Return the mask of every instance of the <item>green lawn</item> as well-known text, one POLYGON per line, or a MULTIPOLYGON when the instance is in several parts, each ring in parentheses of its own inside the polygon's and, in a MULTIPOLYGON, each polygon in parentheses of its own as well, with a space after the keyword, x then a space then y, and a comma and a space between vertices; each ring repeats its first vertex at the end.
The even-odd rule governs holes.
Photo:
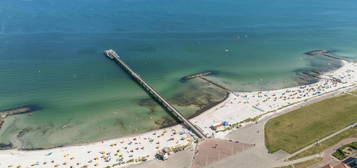
POLYGON ((321 143, 317 146, 315 146, 303 152, 298 154, 295 156, 291 158, 289 158, 289 160, 293 160, 305 157, 310 155, 317 154, 322 152, 328 148, 336 144, 342 140, 344 139, 351 138, 357 138, 357 128, 352 128, 350 129, 349 129, 321 143))
POLYGON ((305 168, 316 164, 322 161, 322 158, 317 158, 313 159, 303 162, 298 163, 293 165, 294 166, 288 165, 290 166, 279 167, 282 168, 305 168))
POLYGON ((310 166, 314 165, 322 161, 322 158, 317 158, 315 159, 314 159, 303 162, 295 164, 294 163, 294 168, 306 168, 310 166))
POLYGON ((279 116, 268 121, 265 127, 266 145, 270 153, 276 152, 281 149, 289 153, 292 153, 304 147, 317 141, 317 140, 327 136, 357 121, 357 97, 349 95, 344 95, 332 98, 331 98, 279 116))

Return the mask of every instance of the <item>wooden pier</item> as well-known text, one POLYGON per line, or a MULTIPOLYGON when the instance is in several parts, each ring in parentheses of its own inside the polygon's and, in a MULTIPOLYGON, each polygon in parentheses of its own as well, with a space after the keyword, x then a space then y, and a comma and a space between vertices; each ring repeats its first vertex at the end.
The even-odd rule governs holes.
POLYGON ((201 139, 206 139, 207 137, 206 136, 200 128, 192 123, 188 120, 174 107, 165 99, 153 88, 146 82, 123 61, 115 51, 110 49, 105 51, 106 56, 111 59, 117 62, 137 83, 142 86, 148 94, 149 94, 158 102, 169 112, 173 114, 175 116, 187 126, 197 137, 201 139))

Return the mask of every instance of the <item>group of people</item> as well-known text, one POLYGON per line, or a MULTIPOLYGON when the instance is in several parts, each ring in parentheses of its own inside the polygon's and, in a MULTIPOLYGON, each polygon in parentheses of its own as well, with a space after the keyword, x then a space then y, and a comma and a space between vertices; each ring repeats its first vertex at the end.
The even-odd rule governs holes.
POLYGON ((173 127, 155 131, 132 137, 122 138, 114 140, 103 141, 97 143, 80 146, 66 147, 57 149, 42 151, 38 151, 36 158, 41 158, 41 160, 29 162, 25 160, 21 160, 21 154, 18 154, 18 162, 15 164, 11 164, 7 165, 8 168, 47 167, 59 168, 80 167, 86 168, 95 167, 116 167, 122 165, 127 165, 131 163, 140 163, 155 158, 156 153, 164 148, 172 148, 184 146, 192 143, 192 136, 188 134, 188 130, 179 125, 173 127))
POLYGON ((246 94, 240 94, 238 102, 244 102, 253 104, 253 105, 262 109, 266 112, 278 109, 309 98, 320 95, 327 92, 335 90, 335 89, 350 85, 357 81, 357 74, 354 73, 354 68, 356 67, 355 63, 346 63, 347 65, 328 75, 331 77, 322 79, 316 83, 300 86, 272 91, 263 91, 253 92, 246 94))
POLYGON ((224 137, 225 133, 221 132, 227 132, 234 128, 234 127, 230 126, 218 132, 209 128, 213 127, 212 126, 223 121, 227 121, 236 127, 241 126, 256 120, 270 112, 274 112, 278 110, 293 104, 305 101, 311 98, 345 87, 354 85, 357 81, 357 75, 356 71, 357 67, 357 63, 344 62, 344 66, 332 72, 326 72, 318 82, 311 84, 276 90, 245 92, 234 92, 222 103, 193 119, 193 122, 202 128, 209 135, 217 137, 224 137))

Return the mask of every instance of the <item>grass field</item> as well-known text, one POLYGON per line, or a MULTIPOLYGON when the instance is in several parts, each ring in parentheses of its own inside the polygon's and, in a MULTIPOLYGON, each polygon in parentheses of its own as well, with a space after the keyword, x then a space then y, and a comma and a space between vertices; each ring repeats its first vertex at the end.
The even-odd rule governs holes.
POLYGON ((303 162, 292 165, 294 166, 290 166, 280 167, 281 168, 305 168, 316 164, 320 162, 321 160, 322 162, 322 158, 317 158, 303 162))
POLYGON ((318 158, 314 159, 300 163, 294 165, 294 168, 306 168, 310 166, 314 165, 320 162, 321 160, 322 162, 322 158, 318 158))
POLYGON ((357 138, 357 128, 352 128, 350 129, 349 129, 321 143, 317 146, 315 146, 303 152, 298 154, 295 156, 291 158, 289 158, 289 160, 293 160, 305 157, 310 155, 317 154, 322 152, 328 148, 336 144, 342 140, 344 139, 351 138, 357 138))
POLYGON ((332 98, 331 98, 299 109, 279 116, 268 121, 265 127, 266 146, 271 153, 275 152, 281 149, 289 153, 292 153, 329 135, 357 121, 357 97, 349 95, 344 95, 332 98))

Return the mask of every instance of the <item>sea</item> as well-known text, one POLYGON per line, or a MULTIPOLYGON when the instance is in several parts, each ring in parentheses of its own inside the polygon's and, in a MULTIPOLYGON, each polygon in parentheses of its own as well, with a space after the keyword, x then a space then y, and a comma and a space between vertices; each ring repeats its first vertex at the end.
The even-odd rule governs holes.
POLYGON ((0 111, 26 106, 37 108, 30 114, 8 116, 0 130, 0 144, 12 144, 14 148, 25 149, 39 149, 88 143, 138 134, 176 124, 175 120, 143 91, 117 64, 104 56, 103 51, 107 49, 115 49, 126 63, 187 117, 195 116, 226 98, 226 92, 198 78, 187 81, 180 80, 184 76, 200 72, 215 72, 208 79, 234 91, 250 91, 276 89, 306 84, 312 81, 302 77, 303 72, 315 71, 324 72, 336 69, 341 65, 339 61, 321 56, 309 56, 303 53, 313 50, 324 49, 343 59, 353 60, 357 58, 357 0, 301 0, 297 1, 275 0, 112 0, 0 0, 0 111))

